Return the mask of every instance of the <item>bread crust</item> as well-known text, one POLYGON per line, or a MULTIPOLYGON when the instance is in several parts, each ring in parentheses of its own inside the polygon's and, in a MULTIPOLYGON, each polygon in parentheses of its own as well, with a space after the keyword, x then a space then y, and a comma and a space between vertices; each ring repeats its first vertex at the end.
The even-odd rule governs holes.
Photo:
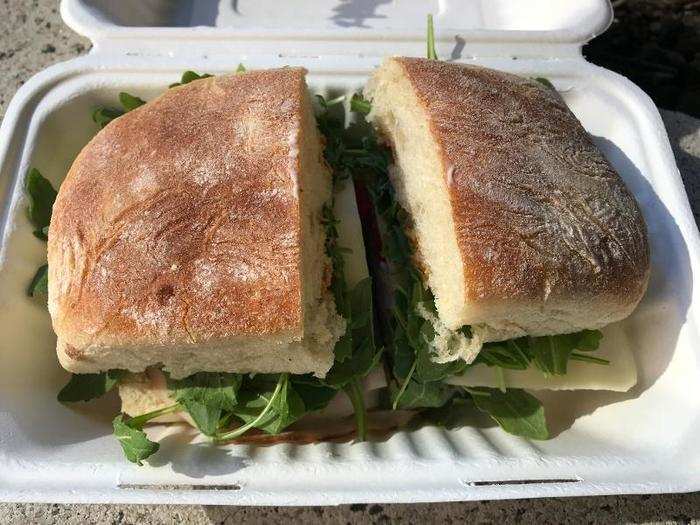
POLYGON ((439 147, 465 278, 467 306, 463 323, 487 323, 503 330, 503 338, 519 333, 543 334, 598 327, 628 316, 646 291, 649 275, 649 249, 646 227, 637 202, 558 94, 536 81, 485 68, 424 59, 399 57, 391 59, 399 62, 429 120, 430 129, 439 147))
POLYGON ((298 176, 300 168, 298 145, 302 122, 302 97, 306 96, 303 68, 285 68, 203 79, 169 90, 155 100, 116 119, 96 135, 77 157, 60 189, 54 207, 49 233, 49 303, 54 329, 71 362, 79 362, 86 348, 129 346, 163 347, 165 352, 202 345, 234 344, 251 337, 268 338, 277 344, 303 338, 302 266, 298 176))

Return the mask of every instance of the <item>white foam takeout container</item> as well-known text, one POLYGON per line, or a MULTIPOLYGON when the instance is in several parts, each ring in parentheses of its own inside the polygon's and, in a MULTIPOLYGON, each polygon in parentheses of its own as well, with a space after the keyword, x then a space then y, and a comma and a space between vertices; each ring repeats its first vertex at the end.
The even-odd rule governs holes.
POLYGON ((0 501, 250 504, 332 504, 356 502, 411 502, 626 493, 682 492, 700 489, 700 383, 698 322, 700 255, 699 235, 658 112, 648 97, 626 79, 584 61, 580 46, 608 26, 613 16, 607 0, 529 0, 445 0, 274 2, 261 1, 63 0, 61 13, 68 24, 95 43, 89 55, 47 68, 24 85, 11 102, 0 131, 0 194, 2 198, 2 237, 0 277, 0 501), (128 464, 111 432, 111 420, 118 408, 115 398, 68 408, 54 398, 68 376, 57 363, 48 313, 24 294, 35 269, 45 261, 45 244, 33 238, 24 212, 23 179, 29 167, 37 167, 58 186, 76 154, 97 130, 89 114, 98 103, 112 103, 123 89, 149 100, 187 69, 213 73, 232 72, 240 61, 250 68, 304 65, 314 92, 358 89, 385 54, 425 55, 425 13, 434 12, 440 57, 550 79, 636 196, 647 220, 652 248, 652 276, 648 293, 635 313, 620 325, 633 346, 639 370, 639 384, 629 393, 559 392, 545 402, 556 438, 535 443, 484 425, 448 431, 430 427, 398 432, 385 441, 365 443, 215 447, 189 440, 193 434, 162 426, 151 431, 161 440, 161 450, 145 468, 128 464))

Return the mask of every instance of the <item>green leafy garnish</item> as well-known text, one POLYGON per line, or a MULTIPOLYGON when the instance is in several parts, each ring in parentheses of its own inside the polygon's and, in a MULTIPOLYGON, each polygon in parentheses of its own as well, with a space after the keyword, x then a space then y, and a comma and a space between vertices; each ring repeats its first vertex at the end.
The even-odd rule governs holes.
MULTIPOLYGON (((342 103, 345 99, 347 95, 340 95, 332 99, 328 100, 323 96, 319 94, 315 95, 319 105, 324 112, 329 109, 342 103)), ((317 118, 321 119, 326 118, 330 118, 327 114, 323 113, 317 118)))
POLYGON ((517 389, 507 389, 505 393, 497 389, 480 388, 468 389, 476 406, 482 411, 486 413, 506 431, 511 434, 537 440, 544 440, 549 438, 549 433, 547 428, 544 410, 539 400, 525 391, 517 389))
MULTIPOLYGON (((44 241, 48 240, 48 230, 52 214, 52 210, 57 194, 52 185, 36 168, 32 168, 27 175, 25 189, 28 199, 27 216, 34 229, 33 232, 34 236, 44 241)), ((27 294, 31 297, 40 299, 46 304, 48 297, 48 265, 44 264, 38 268, 27 288, 27 294)))
POLYGON ((361 382, 356 378, 345 386, 345 391, 351 401, 355 415, 357 438, 360 442, 366 440, 367 434, 367 419, 361 382))
MULTIPOLYGON (((344 248, 338 245, 337 221, 333 214, 333 200, 323 210, 323 222, 326 234, 326 251, 333 268, 330 289, 333 294, 338 312, 347 320, 347 331, 336 344, 334 365, 321 383, 336 389, 343 389, 353 403, 357 425, 357 436, 359 440, 365 439, 367 426, 365 409, 359 381, 378 365, 382 351, 376 347, 374 328, 372 289, 372 280, 368 277, 349 289, 344 276, 344 248)), ((369 169, 373 163, 380 163, 384 169, 389 163, 385 153, 379 160, 370 151, 375 147, 364 139, 359 143, 353 143, 343 121, 328 110, 344 100, 344 96, 328 101, 318 94, 318 100, 322 110, 317 119, 319 129, 325 137, 324 157, 332 170, 334 187, 337 188, 359 171, 369 169)), ((358 108, 358 101, 363 101, 366 107, 370 104, 357 94, 351 100, 351 107, 358 108)))
POLYGON ((124 416, 120 414, 114 418, 113 423, 114 434, 120 444, 125 455, 128 460, 139 465, 143 465, 143 461, 159 450, 160 445, 156 442, 150 441, 145 433, 142 429, 147 422, 160 416, 180 410, 180 405, 174 404, 124 421, 124 416))
POLYGON ((605 365, 609 365, 610 361, 606 359, 578 353, 572 352, 570 355, 570 360, 585 362, 594 364, 605 365))
POLYGON ((532 79, 547 87, 555 92, 556 89, 552 83, 547 78, 541 77, 536 77, 532 79))
POLYGON ((168 386, 177 402, 188 412, 202 433, 208 436, 214 435, 219 429, 224 412, 234 410, 237 404, 237 393, 243 380, 240 374, 200 372, 180 380, 168 379, 168 386))
POLYGON ((291 375, 290 380, 292 385, 297 394, 301 397, 307 412, 311 412, 325 408, 331 400, 338 392, 337 388, 330 387, 322 383, 321 380, 310 375, 291 375))
POLYGON ((92 120, 99 125, 101 129, 103 128, 113 120, 123 115, 125 113, 121 110, 112 108, 102 107, 98 107, 93 111, 92 116, 92 120))
POLYGON ((27 294, 31 297, 40 298, 44 301, 46 301, 48 297, 48 264, 44 264, 38 268, 27 289, 27 294))
POLYGON ((367 100, 364 97, 361 93, 354 93, 351 99, 351 111, 364 115, 370 114, 371 109, 371 103, 367 100))
POLYGON ((481 363, 491 366, 515 370, 524 370, 529 367, 532 359, 529 353, 529 344, 527 338, 518 338, 496 343, 485 343, 474 362, 474 364, 481 363))
POLYGON ((34 228, 33 234, 38 238, 43 240, 47 240, 46 229, 49 226, 52 212, 52 208, 57 195, 56 191, 48 180, 36 168, 32 168, 27 175, 25 183, 25 189, 29 201, 27 211, 29 220, 34 228))
POLYGON ((242 63, 239 63, 235 71, 235 74, 241 74, 246 72, 247 71, 245 67, 242 63))
POLYGON ((545 376, 560 375, 566 375, 568 362, 575 350, 590 351, 596 350, 602 335, 599 331, 586 330, 581 332, 554 336, 534 337, 529 338, 529 352, 535 365, 542 371, 545 376))
POLYGON ((280 374, 274 384, 274 389, 270 389, 268 377, 264 376, 257 376, 251 380, 249 385, 241 392, 240 401, 232 410, 232 414, 242 420, 245 424, 231 431, 220 433, 215 436, 216 441, 226 441, 234 439, 244 434, 252 428, 258 428, 272 434, 276 434, 300 417, 306 411, 302 398, 290 387, 289 374, 280 374))
POLYGON ((432 14, 427 14, 427 58, 437 60, 438 58, 435 48, 434 26, 433 22, 433 18, 432 14))
POLYGON ((458 428, 464 426, 474 415, 477 411, 472 396, 458 392, 457 395, 452 396, 449 401, 438 407, 428 408, 420 412, 420 421, 447 429, 458 428))
MULTIPOLYGON (((189 70, 182 74, 180 82, 176 82, 169 85, 169 89, 177 86, 184 85, 196 80, 212 77, 212 75, 207 73, 199 74, 193 71, 189 70)), ((241 65, 238 66, 241 67, 241 65)))
POLYGON ((531 364, 537 367, 545 376, 560 375, 566 375, 568 360, 576 360, 596 364, 605 365, 610 364, 608 360, 575 352, 591 352, 597 350, 603 334, 597 330, 584 330, 576 333, 553 336, 535 337, 526 337, 495 343, 486 343, 473 363, 508 369, 521 370, 527 369, 531 364))
POLYGON ((145 101, 138 97, 125 92, 119 92, 119 100, 123 109, 112 108, 100 106, 95 109, 92 114, 92 120, 99 125, 101 129, 103 128, 113 120, 146 103, 145 101))
POLYGON ((57 401, 64 403, 69 403, 83 401, 89 401, 100 397, 113 389, 124 376, 127 372, 116 369, 111 371, 92 374, 73 374, 68 382, 57 395, 57 401))
POLYGON ((420 382, 408 377, 407 380, 402 384, 400 393, 395 393, 395 385, 391 385, 393 404, 393 409, 409 409, 433 407, 441 407, 452 398, 458 389, 441 381, 427 382, 420 382))
POLYGON ((358 283, 348 295, 349 299, 349 307, 347 313, 348 328, 345 334, 338 343, 342 352, 347 352, 347 348, 351 349, 349 355, 341 355, 342 360, 336 358, 333 366, 324 379, 323 383, 336 388, 342 388, 356 378, 365 377, 377 364, 382 353, 377 351, 375 344, 372 313, 372 296, 371 279, 368 277, 358 283))
POLYGON ((131 462, 139 465, 143 465, 143 461, 158 451, 160 446, 157 442, 150 441, 143 430, 134 428, 123 421, 123 417, 120 413, 113 421, 114 434, 122 448, 127 459, 131 462))
POLYGON ((120 102, 124 108, 125 112, 128 112, 141 106, 147 102, 138 97, 125 92, 119 92, 119 98, 120 102))

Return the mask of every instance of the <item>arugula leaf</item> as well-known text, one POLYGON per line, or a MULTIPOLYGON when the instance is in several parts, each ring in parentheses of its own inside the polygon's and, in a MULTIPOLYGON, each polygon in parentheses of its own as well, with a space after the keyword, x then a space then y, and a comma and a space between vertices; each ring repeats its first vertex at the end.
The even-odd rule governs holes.
POLYGON ((371 103, 367 100, 364 97, 361 93, 356 93, 352 95, 350 107, 351 111, 365 115, 369 114, 371 110, 371 103))
POLYGON ((221 407, 215 405, 211 405, 196 401, 190 398, 186 398, 182 400, 178 400, 179 404, 188 412, 198 429, 206 436, 212 436, 216 434, 221 425, 222 411, 221 407))
MULTIPOLYGON (((344 278, 343 250, 338 244, 337 221, 333 215, 333 202, 323 209, 323 221, 326 231, 326 251, 332 262, 333 272, 331 287, 339 313, 348 321, 348 331, 335 348, 336 359, 324 382, 336 388, 341 388, 351 383, 355 379, 365 375, 378 363, 379 353, 376 348, 373 324, 372 282, 369 277, 356 284, 350 291, 344 278)), ((351 139, 342 121, 329 113, 328 108, 344 99, 342 96, 330 101, 319 95, 318 100, 324 110, 317 118, 319 129, 326 139, 324 155, 333 172, 334 185, 350 177, 365 163, 366 149, 349 147, 351 139)), ((355 107, 360 99, 355 96, 355 107)), ((364 141, 360 146, 368 146, 364 141)))
POLYGON ((462 395, 459 392, 443 405, 423 410, 420 415, 420 420, 429 424, 448 429, 463 427, 472 418, 476 411, 476 407, 474 402, 471 397, 462 395))
POLYGON ((199 372, 179 380, 168 378, 168 388, 173 391, 175 398, 179 401, 188 399, 205 404, 212 404, 229 410, 237 405, 237 393, 242 383, 242 375, 231 373, 199 372))
POLYGON ((88 401, 100 397, 110 391, 123 378, 126 373, 124 370, 116 369, 94 374, 73 374, 68 382, 57 395, 58 402, 66 403, 82 401, 88 401))
POLYGON ((584 330, 576 333, 554 336, 536 337, 524 337, 496 343, 486 343, 475 360, 473 364, 485 364, 489 366, 510 369, 523 370, 529 367, 532 363, 546 375, 562 375, 566 373, 569 359, 604 365, 610 362, 601 358, 575 353, 575 351, 591 352, 598 349, 599 343, 603 336, 599 330, 584 330))
POLYGON ((583 351, 593 351, 597 350, 604 334, 598 330, 583 330, 570 336, 575 337, 575 341, 572 343, 576 350, 583 351))
POLYGON ((45 229, 49 226, 52 212, 52 208, 57 195, 56 191, 51 184, 36 168, 32 168, 27 175, 25 183, 25 190, 29 200, 27 211, 28 217, 34 229, 33 233, 38 239, 47 240, 45 229))
POLYGON ((390 163, 391 154, 388 149, 379 145, 374 134, 364 125, 356 123, 346 127, 344 117, 339 117, 328 109, 345 99, 344 95, 327 102, 321 95, 316 96, 323 111, 317 117, 318 128, 325 138, 324 158, 332 169, 334 182, 355 178, 361 178, 366 172, 385 171, 390 163))
POLYGON ((441 407, 454 396, 458 389, 441 381, 429 382, 420 382, 410 379, 402 386, 401 396, 399 396, 395 385, 391 384, 390 388, 392 396, 395 402, 394 409, 402 409, 432 407, 441 407))
POLYGON ((124 108, 125 112, 128 112, 141 106, 147 102, 140 98, 125 92, 119 92, 119 98, 120 102, 124 108))
POLYGON ((349 317, 349 325, 348 332, 352 342, 352 355, 342 361, 336 360, 333 366, 324 379, 324 383, 337 388, 341 388, 351 382, 354 378, 363 377, 376 366, 382 353, 377 351, 374 338, 373 320, 371 315, 373 311, 372 302, 372 291, 371 278, 367 277, 356 285, 350 294, 351 313, 349 317))
POLYGON ((570 354, 570 360, 579 361, 596 364, 605 365, 609 365, 610 361, 606 359, 592 356, 586 354, 582 354, 574 352, 570 354))
POLYGON ((338 245, 338 225, 339 221, 335 218, 332 203, 323 205, 321 222, 324 227, 326 235, 325 246, 325 250, 327 255, 331 261, 332 274, 329 289, 333 295, 338 313, 342 316, 347 319, 350 314, 350 305, 347 296, 347 285, 344 276, 344 259, 342 254, 342 250, 338 245))
POLYGON ((92 120, 99 125, 101 129, 102 129, 113 120, 123 115, 125 113, 121 110, 112 108, 102 107, 98 107, 93 111, 92 116, 92 120))
POLYGON ((495 343, 487 343, 482 347, 473 364, 485 364, 492 367, 497 367, 516 370, 525 370, 530 366, 531 358, 529 354, 529 345, 527 337, 514 339, 495 343))
POLYGON ((393 364, 392 371, 395 377, 402 380, 412 375, 415 371, 416 365, 415 351, 410 345, 402 326, 400 325, 395 327, 393 336, 393 340, 389 346, 393 364))
POLYGON ((553 84, 547 78, 541 77, 535 77, 532 79, 538 82, 544 86, 550 89, 555 91, 556 90, 553 84))
POLYGON ((124 422, 122 413, 115 417, 113 421, 114 434, 120 444, 125 455, 129 461, 142 465, 142 461, 146 459, 159 450, 159 444, 155 442, 150 441, 145 433, 142 429, 147 422, 162 415, 179 411, 182 407, 178 404, 174 404, 154 411, 131 418, 124 422))
POLYGON ((302 416, 306 410, 303 400, 290 384, 289 374, 279 374, 272 390, 270 387, 270 375, 259 375, 248 381, 241 390, 238 403, 231 413, 246 424, 231 431, 216 434, 215 440, 219 442, 234 439, 244 434, 252 428, 257 428, 271 434, 277 434, 302 416))
MULTIPOLYGON (((338 245, 337 221, 333 214, 333 201, 323 209, 323 222, 326 232, 326 252, 331 261, 333 271, 330 287, 335 299, 337 310, 347 321, 347 329, 334 348, 335 361, 322 383, 336 389, 343 389, 354 404, 358 440, 363 440, 366 435, 366 414, 359 380, 378 365, 383 350, 376 348, 374 328, 374 315, 371 277, 358 282, 350 291, 344 276, 343 248, 338 245)), ((318 128, 325 138, 324 157, 331 168, 335 187, 368 165, 378 162, 374 159, 368 162, 370 148, 374 146, 363 139, 358 148, 352 147, 350 135, 346 129, 343 121, 330 113, 329 108, 340 103, 345 96, 328 101, 318 94, 319 104, 323 110, 317 117, 318 128)), ((369 105, 359 94, 350 99, 353 110, 369 105)), ((382 167, 386 167, 388 163, 384 154, 382 167)))
POLYGON ((102 129, 113 120, 146 103, 145 101, 140 98, 125 92, 120 92, 118 97, 123 109, 112 108, 100 106, 95 109, 92 114, 92 120, 100 126, 100 129, 102 129))
POLYGON ((48 264, 44 264, 38 268, 27 289, 27 294, 31 297, 40 298, 44 301, 46 301, 48 297, 48 264))
POLYGON ((187 84, 195 80, 197 80, 212 77, 212 75, 207 73, 199 74, 193 71, 189 70, 182 74, 180 82, 176 82, 168 86, 171 88, 178 86, 187 84))
POLYGON ((427 58, 437 60, 438 58, 435 48, 434 26, 433 21, 433 15, 428 13, 427 18, 427 58))
POLYGON ((145 433, 139 428, 134 428, 123 421, 123 416, 120 414, 114 418, 113 423, 114 434, 119 442, 126 457, 129 461, 143 466, 143 461, 158 451, 160 446, 158 443, 149 440, 145 433))
POLYGON ((511 434, 537 440, 544 440, 550 438, 546 423, 544 410, 539 400, 525 391, 517 389, 507 389, 505 393, 497 389, 477 388, 468 389, 477 408, 486 413, 499 424, 502 429, 511 434))
MULTIPOLYGON (((319 94, 315 95, 321 109, 325 111, 334 106, 336 106, 344 101, 347 95, 340 95, 332 99, 328 100, 323 96, 319 94)), ((327 115, 321 115, 318 117, 324 117, 327 115)))
POLYGON ((168 379, 168 388, 173 391, 176 400, 191 416, 195 423, 202 433, 208 436, 213 436, 218 431, 224 411, 234 410, 237 404, 237 394, 242 382, 242 378, 239 374, 223 373, 200 372, 180 380, 168 379))
POLYGON ((296 375, 291 375, 290 380, 295 391, 301 398, 307 412, 311 412, 325 408, 332 399, 339 391, 335 388, 324 385, 317 377, 309 375, 300 376, 296 375))
POLYGON ((535 365, 547 376, 556 375, 565 375, 567 371, 567 364, 573 352, 578 349, 585 351, 592 351, 597 349, 602 335, 599 331, 589 330, 570 334, 529 338, 529 352, 535 365))

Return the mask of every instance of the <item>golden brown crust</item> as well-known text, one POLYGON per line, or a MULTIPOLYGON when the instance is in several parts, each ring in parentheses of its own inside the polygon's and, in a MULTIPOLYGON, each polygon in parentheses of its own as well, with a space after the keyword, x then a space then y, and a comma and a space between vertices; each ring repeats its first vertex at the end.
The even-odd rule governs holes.
POLYGON ((615 318, 627 316, 646 290, 649 272, 649 248, 644 220, 633 196, 557 93, 532 80, 484 68, 416 58, 396 58, 412 85, 429 118, 429 126, 440 148, 465 275, 467 300, 483 305, 506 302, 559 303, 573 300, 585 304, 609 305, 615 318))
POLYGON ((303 314, 300 251, 300 218, 297 181, 299 169, 298 138, 302 121, 302 98, 305 92, 304 69, 284 68, 201 80, 170 90, 157 99, 113 121, 86 146, 75 161, 55 201, 49 235, 50 307, 56 333, 75 354, 86 346, 135 345, 191 345, 265 334, 292 339, 302 338, 303 314))

